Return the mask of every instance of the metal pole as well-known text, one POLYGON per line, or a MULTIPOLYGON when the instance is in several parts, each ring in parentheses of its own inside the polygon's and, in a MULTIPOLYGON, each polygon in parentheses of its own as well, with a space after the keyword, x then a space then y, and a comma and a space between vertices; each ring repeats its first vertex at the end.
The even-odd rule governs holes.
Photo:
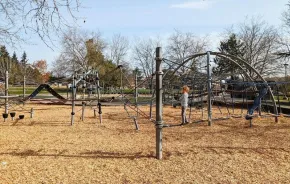
POLYGON ((75 82, 77 81, 75 81, 76 79, 75 75, 73 75, 72 91, 72 105, 71 120, 71 125, 75 124, 74 123, 74 119, 75 111, 74 113, 75 104, 75 100, 76 86, 75 82))
POLYGON ((93 87, 91 83, 90 82, 89 89, 88 98, 91 98, 92 94, 92 91, 93 87))
POLYGON ((69 98, 68 95, 69 89, 69 85, 67 85, 67 100, 69 98))
POLYGON ((139 115, 138 108, 138 103, 137 105, 138 101, 138 93, 137 78, 137 71, 135 74, 135 106, 137 109, 136 108, 137 115, 136 113, 136 118, 138 118, 138 113, 139 115))
POLYGON ((138 121, 138 117, 139 113, 138 108, 138 93, 137 78, 137 72, 136 70, 135 77, 135 101, 136 113, 136 117, 134 117, 134 121, 136 130, 139 130, 138 121))
POLYGON ((123 66, 119 65, 120 71, 120 90, 122 101, 124 96, 123 95, 123 78, 122 71, 122 67, 123 66))
POLYGON ((100 96, 100 84, 99 80, 100 82, 99 77, 98 71, 96 74, 97 86, 97 94, 98 104, 99 112, 98 110, 99 116, 100 124, 102 124, 102 113, 101 109, 100 96))
POLYGON ((34 113, 34 109, 32 107, 30 113, 30 118, 33 118, 34 113))
POLYGON ((288 64, 286 63, 284 64, 285 68, 285 82, 287 78, 287 68, 288 64))
POLYGON ((163 75, 161 63, 162 61, 162 56, 161 47, 157 47, 156 50, 156 59, 155 57, 156 63, 156 121, 155 125, 156 129, 156 158, 158 159, 162 159, 162 130, 163 126, 162 117, 162 106, 163 108, 162 99, 162 92, 163 94, 162 85, 162 75, 163 75))
POLYGON ((84 116, 85 106, 86 104, 83 100, 82 105, 82 113, 81 120, 83 121, 84 120, 84 116))
POLYGON ((258 113, 260 117, 262 114, 262 110, 261 112, 262 108, 262 99, 259 100, 258 113))
POLYGON ((85 92, 86 84, 85 77, 86 75, 84 71, 83 74, 82 80, 83 84, 82 86, 83 92, 82 100, 83 99, 85 99, 85 92))
POLYGON ((211 84, 212 80, 210 66, 210 53, 208 50, 207 55, 207 80, 208 78, 207 87, 208 97, 207 101, 208 105, 208 125, 211 126, 212 120, 212 110, 211 95, 211 84))
POLYGON ((153 79, 153 75, 150 81, 150 93, 152 97, 150 101, 150 111, 149 116, 151 120, 152 118, 152 113, 153 99, 152 100, 153 96, 153 81, 152 83, 153 79))
MULTIPOLYGON (((25 95, 26 91, 25 89, 26 85, 26 77, 24 73, 23 80, 23 99, 25 99, 25 95)), ((23 102, 23 106, 24 104, 26 102, 23 102)))
POLYGON ((6 96, 5 101, 5 113, 8 114, 8 88, 9 80, 9 76, 8 67, 5 73, 5 98, 6 96))

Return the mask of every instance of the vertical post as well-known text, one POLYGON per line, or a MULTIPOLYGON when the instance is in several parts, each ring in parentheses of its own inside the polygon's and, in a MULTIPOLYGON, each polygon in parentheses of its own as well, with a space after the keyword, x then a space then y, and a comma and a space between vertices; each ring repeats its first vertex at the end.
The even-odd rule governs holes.
POLYGON ((207 111, 208 109, 208 126, 211 126, 212 120, 212 108, 211 103, 212 105, 211 100, 211 84, 212 80, 210 66, 211 66, 210 63, 210 53, 208 50, 207 55, 207 80, 208 78, 207 87, 208 97, 207 99, 208 107, 207 111))
POLYGON ((8 114, 8 88, 9 84, 8 86, 9 82, 9 78, 8 67, 5 73, 5 97, 6 95, 5 102, 5 113, 8 114))
POLYGON ((138 103, 137 105, 138 101, 138 93, 137 78, 137 72, 136 70, 135 77, 135 104, 137 115, 136 113, 136 118, 138 118, 139 111, 138 110, 138 103))
POLYGON ((201 109, 202 119, 204 119, 204 101, 202 91, 203 93, 204 85, 201 84, 200 87, 200 99, 201 103, 200 106, 201 104, 201 109))
POLYGON ((137 70, 135 73, 135 103, 136 113, 136 117, 134 117, 134 121, 136 130, 139 130, 138 121, 138 117, 139 113, 138 108, 138 93, 137 78, 138 80, 137 75, 137 70))
POLYGON ((82 80, 83 84, 82 86, 83 92, 82 98, 85 99, 85 93, 86 89, 85 91, 86 86, 85 75, 86 77, 85 72, 83 72, 82 80))
POLYGON ((76 83, 75 85, 76 80, 75 82, 76 78, 74 74, 73 76, 72 89, 72 105, 71 120, 71 125, 75 124, 74 123, 74 119, 75 111, 74 113, 75 103, 75 99, 76 95, 75 97, 76 89, 76 83))
POLYGON ((67 84, 67 100, 69 97, 68 98, 69 89, 69 84, 67 84))
MULTIPOLYGON (((288 64, 286 63, 284 64, 285 70, 285 82, 288 82, 287 81, 287 70, 288 64)), ((285 90, 285 94, 283 95, 285 95, 284 99, 287 100, 288 100, 287 93, 286 83, 284 85, 285 90)))
POLYGON ((262 113, 262 111, 261 113, 262 107, 262 99, 259 100, 258 113, 260 117, 262 113))
POLYGON ((162 92, 163 94, 162 85, 162 75, 163 75, 161 63, 162 61, 162 56, 161 47, 157 47, 156 50, 156 59, 155 57, 156 63, 156 121, 155 125, 156 129, 156 158, 158 159, 162 159, 162 130, 163 126, 162 117, 162 106, 163 108, 162 99, 162 92))
POLYGON ((34 113, 34 109, 32 107, 30 113, 30 118, 33 118, 34 113))
POLYGON ((97 94, 98 104, 99 112, 98 110, 99 116, 100 124, 102 124, 102 113, 101 109, 100 96, 100 84, 99 80, 100 82, 98 72, 96 73, 97 87, 97 94))
POLYGON ((150 77, 152 77, 150 81, 150 93, 152 97, 151 96, 150 105, 150 109, 149 116, 151 120, 152 118, 152 113, 153 99, 154 95, 153 88, 153 78, 154 74, 152 74, 152 76, 150 77))
POLYGON ((120 91, 122 100, 123 100, 123 96, 124 98, 123 93, 123 78, 122 65, 117 66, 120 68, 120 74, 121 72, 120 77, 120 91))
POLYGON ((24 102, 26 90, 25 91, 26 85, 26 77, 24 73, 23 80, 23 105, 26 103, 24 102))
POLYGON ((82 113, 81 120, 83 121, 84 120, 84 116, 85 106, 86 104, 83 100, 82 105, 82 113))
POLYGON ((88 98, 91 98, 92 94, 93 87, 91 83, 90 82, 89 89, 88 98))

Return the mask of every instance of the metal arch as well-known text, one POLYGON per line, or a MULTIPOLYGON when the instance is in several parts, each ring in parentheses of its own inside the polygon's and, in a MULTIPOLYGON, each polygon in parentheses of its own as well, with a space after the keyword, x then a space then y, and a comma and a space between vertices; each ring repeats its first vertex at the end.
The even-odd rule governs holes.
MULTIPOLYGON (((183 63, 182 63, 175 69, 171 75, 171 76, 175 74, 177 70, 185 64, 192 59, 194 59, 194 58, 206 55, 208 53, 200 53, 196 54, 186 57, 183 63)), ((253 81, 253 80, 242 67, 242 66, 237 63, 237 62, 232 59, 222 55, 217 55, 220 53, 216 52, 211 52, 210 50, 210 54, 213 55, 215 55, 221 57, 222 57, 229 60, 239 67, 250 80, 253 81)))
MULTIPOLYGON (((238 64, 235 60, 237 60, 243 63, 248 68, 256 73, 259 78, 264 82, 267 84, 267 82, 259 73, 259 72, 244 60, 240 58, 233 55, 216 52, 209 51, 211 55, 213 55, 227 59, 231 62, 238 66, 248 78, 252 81, 254 81, 243 68, 242 66, 238 64)), ((170 77, 174 75, 177 71, 178 70, 189 61, 195 58, 202 56, 207 55, 207 52, 203 53, 200 53, 189 56, 181 60, 184 60, 173 72, 170 77)), ((277 114, 278 114, 277 106, 271 88, 269 88, 269 92, 273 103, 274 109, 274 113, 277 114)), ((165 77, 164 75, 163 77, 165 77)))
MULTIPOLYGON (((212 52, 214 56, 215 55, 220 57, 225 56, 224 58, 225 58, 229 57, 239 61, 246 65, 246 67, 247 67, 256 73, 257 76, 264 82, 268 85, 267 81, 261 76, 259 72, 244 60, 236 56, 230 54, 226 54, 218 52, 212 52)), ((278 112, 277 107, 274 97, 273 93, 271 89, 272 88, 269 88, 269 92, 273 103, 274 108, 274 112, 277 116, 278 112)))
MULTIPOLYGON (((206 55, 208 53, 200 53, 196 54, 183 58, 185 59, 180 59, 180 60, 176 62, 180 62, 181 60, 185 61, 179 65, 173 72, 171 75, 172 76, 176 73, 179 68, 180 70, 180 66, 181 67, 185 64, 192 59, 194 59, 194 58, 206 55)), ((166 75, 163 76, 163 77, 164 78, 166 75)))

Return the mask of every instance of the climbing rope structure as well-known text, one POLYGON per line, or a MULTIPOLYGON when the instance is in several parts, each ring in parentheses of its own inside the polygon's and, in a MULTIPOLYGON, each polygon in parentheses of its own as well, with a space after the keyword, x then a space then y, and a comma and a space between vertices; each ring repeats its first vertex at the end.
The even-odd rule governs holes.
MULTIPOLYGON (((190 109, 189 119, 191 118, 192 106, 199 107, 206 110, 201 112, 202 116, 201 120, 207 121, 210 127, 213 121, 218 119, 237 118, 246 118, 249 114, 253 117, 250 111, 258 110, 257 114, 263 117, 262 111, 267 112, 267 116, 274 118, 275 122, 278 122, 278 117, 282 114, 280 108, 278 110, 278 105, 280 106, 278 82, 271 82, 264 79, 259 72, 244 60, 236 56, 219 52, 208 51, 208 52, 194 54, 174 61, 162 57, 161 47, 156 47, 156 54, 156 118, 155 122, 156 134, 156 159, 162 159, 162 129, 168 127, 184 126, 179 122, 173 123, 164 121, 163 112, 163 105, 170 104, 177 107, 180 93, 177 91, 184 85, 188 85, 192 90, 189 96, 189 103, 190 109), (235 66, 239 72, 234 74, 240 78, 234 81, 231 74, 224 74, 216 75, 212 73, 211 60, 213 57, 218 58, 222 58, 230 64, 235 66), (213 110, 217 105, 218 111, 221 115, 227 114, 227 117, 213 117, 213 110), (197 61, 201 61, 201 67, 197 68, 195 64, 197 61), (240 111, 237 111, 237 106, 239 106, 240 111), (226 111, 223 112, 224 107, 226 107, 226 111)), ((250 122, 250 126, 252 126, 252 118, 249 118, 250 122)))

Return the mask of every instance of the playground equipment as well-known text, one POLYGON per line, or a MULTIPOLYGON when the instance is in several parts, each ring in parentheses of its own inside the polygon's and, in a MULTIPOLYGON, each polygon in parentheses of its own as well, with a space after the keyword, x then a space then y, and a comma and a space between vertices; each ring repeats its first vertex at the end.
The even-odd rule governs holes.
POLYGON ((98 114, 99 112, 99 119, 101 124, 102 122, 102 115, 100 99, 100 92, 99 79, 98 72, 91 69, 90 71, 84 72, 80 75, 76 74, 73 75, 73 80, 71 88, 72 88, 71 102, 72 102, 71 122, 71 126, 72 125, 74 124, 75 106, 75 102, 77 101, 76 90, 78 85, 81 84, 83 90, 82 99, 79 100, 82 102, 82 114, 81 119, 83 122, 84 118, 85 106, 87 105, 86 101, 90 101, 90 103, 95 100, 97 100, 97 105, 99 109, 98 114), (92 89, 91 82, 95 82, 96 81, 97 99, 91 99, 92 89), (90 98, 85 98, 86 86, 88 82, 90 84, 89 97, 90 98), (96 79, 91 81, 86 81, 87 78, 91 78, 96 79))
MULTIPOLYGON (((183 125, 181 124, 169 125, 164 123, 162 113, 163 102, 162 100, 164 88, 163 83, 163 79, 167 77, 170 82, 176 78, 176 74, 180 67, 185 66, 185 64, 194 59, 203 56, 207 56, 206 69, 206 79, 205 83, 207 87, 206 88, 207 101, 206 99, 207 107, 207 121, 209 126, 213 125, 212 124, 212 106, 214 97, 213 93, 225 95, 225 88, 218 91, 214 91, 212 85, 214 82, 210 68, 210 55, 223 58, 232 63, 236 65, 242 72, 242 76, 247 80, 241 84, 244 85, 248 83, 254 84, 253 87, 256 90, 258 85, 262 85, 266 86, 268 91, 271 103, 272 103, 273 111, 272 117, 274 117, 276 123, 278 120, 279 112, 277 106, 273 91, 266 80, 260 75, 258 71, 242 59, 235 56, 217 52, 213 52, 209 51, 205 53, 200 53, 192 55, 182 59, 182 63, 178 65, 173 71, 170 76, 165 75, 169 73, 162 73, 162 61, 170 61, 162 57, 161 47, 157 47, 156 50, 156 86, 156 118, 155 122, 156 134, 156 159, 162 159, 162 129, 168 127, 179 126, 183 125), (254 80, 250 76, 247 72, 249 70, 255 73, 261 82, 257 85, 254 80), (239 64, 240 62, 243 66, 239 64)), ((231 99, 234 99, 233 93, 235 92, 231 89, 231 99)), ((256 101, 260 102, 262 95, 256 101)), ((250 126, 252 126, 252 118, 250 121, 250 126)), ((261 104, 259 102, 260 109, 261 109, 261 104)), ((174 63, 180 63, 179 61, 174 63)), ((190 97, 193 99, 193 95, 190 97)), ((225 99, 224 95, 223 97, 221 98, 225 99)), ((172 68, 172 65, 169 66, 172 68)))
POLYGON ((31 100, 29 99, 33 98, 44 89, 45 89, 51 94, 62 101, 64 101, 65 103, 66 99, 62 96, 60 95, 47 84, 40 84, 42 85, 38 85, 40 86, 34 90, 36 91, 34 91, 28 96, 24 98, 24 101, 31 100))

